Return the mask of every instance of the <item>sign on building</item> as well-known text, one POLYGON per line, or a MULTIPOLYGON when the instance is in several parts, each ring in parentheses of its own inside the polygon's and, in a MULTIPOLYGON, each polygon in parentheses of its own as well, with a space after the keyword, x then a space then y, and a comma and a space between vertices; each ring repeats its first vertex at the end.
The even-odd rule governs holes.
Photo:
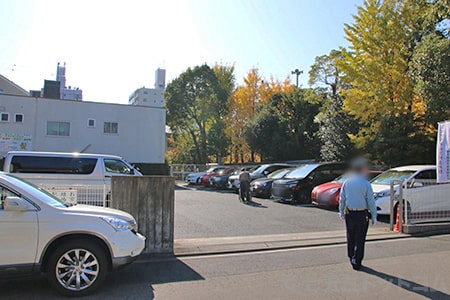
POLYGON ((4 156, 7 152, 12 151, 21 151, 32 150, 32 136, 30 135, 20 134, 16 134, 0 133, 0 155, 4 156))
POLYGON ((441 183, 446 182, 450 182, 450 121, 449 121, 439 123, 438 131, 437 144, 437 156, 436 160, 437 164, 437 182, 441 183))

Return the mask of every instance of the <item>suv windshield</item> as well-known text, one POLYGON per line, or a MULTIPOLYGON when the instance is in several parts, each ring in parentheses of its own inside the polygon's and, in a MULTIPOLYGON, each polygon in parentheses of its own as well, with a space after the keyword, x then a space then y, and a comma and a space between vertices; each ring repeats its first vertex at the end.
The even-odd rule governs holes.
POLYGON ((268 178, 277 179, 283 178, 285 176, 290 172, 293 170, 291 169, 282 169, 277 171, 276 171, 272 173, 267 176, 268 178))
POLYGON ((256 169, 249 173, 254 174, 259 174, 261 173, 266 169, 267 165, 264 165, 260 166, 256 169))
POLYGON ((4 174, 8 179, 7 180, 15 186, 22 190, 23 190, 37 198, 41 201, 45 203, 50 206, 58 208, 64 208, 68 206, 59 199, 46 191, 44 189, 22 179, 18 178, 14 176, 4 174))
POLYGON ((307 176, 315 169, 320 165, 316 164, 312 164, 310 165, 305 165, 299 168, 295 169, 286 176, 286 178, 293 179, 301 179, 306 177, 307 176))
POLYGON ((347 174, 344 174, 335 179, 334 182, 340 183, 344 183, 345 180, 349 178, 351 174, 349 173, 345 173, 347 174))
POLYGON ((374 178, 371 182, 372 184, 385 185, 390 185, 391 181, 394 180, 400 180, 402 181, 407 179, 415 173, 415 171, 409 171, 411 170, 404 171, 400 171, 392 170, 383 173, 374 178))

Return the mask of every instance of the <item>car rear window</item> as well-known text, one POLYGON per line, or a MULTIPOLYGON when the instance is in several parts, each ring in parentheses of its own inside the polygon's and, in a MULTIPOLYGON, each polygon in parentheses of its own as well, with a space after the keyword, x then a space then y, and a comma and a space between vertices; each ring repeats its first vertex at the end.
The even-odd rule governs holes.
POLYGON ((10 169, 10 173, 35 173, 58 174, 89 174, 93 173, 97 162, 96 158, 63 157, 54 157, 32 156, 14 156, 11 161, 10 169))

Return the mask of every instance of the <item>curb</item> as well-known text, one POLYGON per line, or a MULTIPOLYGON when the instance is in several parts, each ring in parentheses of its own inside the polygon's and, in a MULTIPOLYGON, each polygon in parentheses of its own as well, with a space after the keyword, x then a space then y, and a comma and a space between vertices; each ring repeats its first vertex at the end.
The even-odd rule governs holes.
MULTIPOLYGON (((175 248, 174 252, 177 257, 194 256, 227 254, 253 252, 260 252, 264 251, 316 247, 345 244, 346 242, 345 231, 333 231, 331 232, 322 232, 306 233, 251 236, 226 237, 222 238, 186 239, 175 240, 174 244, 175 248)), ((370 242, 393 239, 408 238, 412 235, 390 232, 385 229, 374 228, 368 231, 367 241, 370 242)))

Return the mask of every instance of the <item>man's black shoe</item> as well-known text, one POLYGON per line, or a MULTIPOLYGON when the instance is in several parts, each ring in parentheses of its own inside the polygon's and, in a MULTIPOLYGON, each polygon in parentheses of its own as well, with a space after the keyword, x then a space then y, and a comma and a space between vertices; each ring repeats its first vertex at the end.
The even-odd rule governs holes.
POLYGON ((362 269, 362 265, 360 265, 352 264, 353 269, 357 271, 360 271, 362 269))

